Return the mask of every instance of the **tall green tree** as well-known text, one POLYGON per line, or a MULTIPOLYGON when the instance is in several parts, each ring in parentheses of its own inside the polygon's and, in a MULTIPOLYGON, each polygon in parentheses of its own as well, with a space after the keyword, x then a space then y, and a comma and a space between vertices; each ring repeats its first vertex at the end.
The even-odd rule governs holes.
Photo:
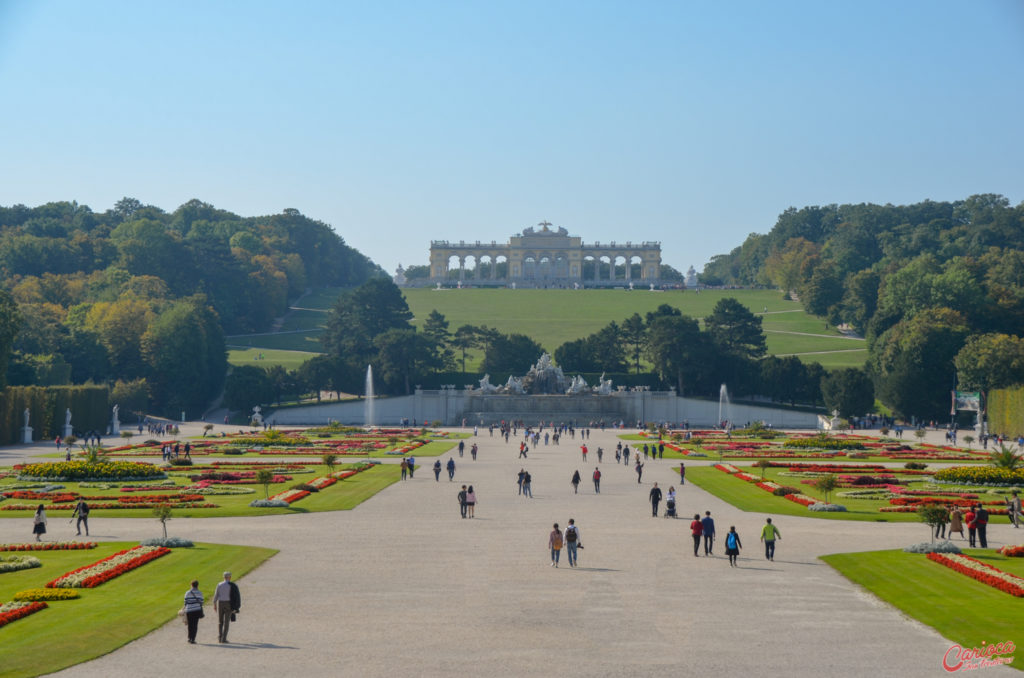
POLYGON ((328 315, 325 331, 321 341, 330 353, 343 357, 354 364, 369 364, 375 355, 374 341, 378 336, 391 329, 410 329, 411 312, 400 290, 389 278, 374 278, 342 294, 328 315))
POLYGON ((6 385, 7 368, 13 344, 22 319, 16 304, 8 291, 0 288, 0 390, 6 385))
POLYGON ((730 356, 747 359, 758 359, 766 353, 766 342, 762 327, 762 319, 754 314, 733 297, 720 299, 715 306, 711 315, 705 318, 705 328, 712 342, 724 353, 730 356))
POLYGON ((954 359, 959 387, 964 390, 1002 388, 1018 384, 1024 384, 1024 342, 1020 337, 997 333, 970 336, 954 359))
POLYGON ((632 360, 636 373, 640 374, 640 359, 644 351, 647 339, 647 328, 642 317, 639 314, 635 313, 623 321, 621 328, 621 339, 624 347, 627 351, 629 356, 632 360))
POLYGON ((476 329, 474 326, 466 324, 459 327, 455 332, 452 341, 452 346, 460 352, 461 368, 462 372, 466 373, 466 360, 468 351, 478 347, 478 341, 476 329))
POLYGON ((501 373, 524 374, 537 360, 543 352, 543 348, 534 340, 524 335, 516 333, 498 334, 492 338, 486 349, 482 367, 484 372, 493 373, 501 373))
POLYGON ((836 369, 823 378, 821 389, 827 411, 838 411, 840 417, 847 418, 864 415, 874 410, 874 386, 871 379, 864 370, 855 368, 836 369))
POLYGON ((449 323, 443 314, 433 309, 425 320, 422 329, 422 335, 430 343, 434 358, 440 370, 447 370, 454 369, 455 365, 454 353, 451 347, 452 336, 449 330, 449 323))
POLYGON ((695 378, 701 362, 707 358, 708 346, 696 320, 688 316, 678 315, 664 315, 653 317, 649 324, 648 356, 655 370, 663 381, 673 385, 680 395, 684 395, 687 382, 695 378))

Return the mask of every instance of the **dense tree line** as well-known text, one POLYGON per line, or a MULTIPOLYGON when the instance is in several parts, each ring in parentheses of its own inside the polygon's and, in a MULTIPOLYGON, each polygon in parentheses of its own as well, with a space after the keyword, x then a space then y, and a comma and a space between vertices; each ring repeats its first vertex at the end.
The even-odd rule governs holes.
POLYGON ((156 407, 170 411, 200 408, 220 391, 227 366, 224 334, 266 330, 274 318, 285 313, 289 302, 310 287, 355 285, 382 271, 368 259, 350 247, 331 228, 292 209, 266 217, 242 217, 193 199, 170 213, 126 197, 102 214, 74 202, 57 202, 31 208, 21 205, 0 208, 0 357, 11 360, 2 372, 11 384, 111 383, 116 394, 138 398, 140 382, 156 407))
POLYGON ((730 254, 714 258, 701 277, 705 284, 775 285, 787 294, 796 293, 806 309, 835 323, 847 323, 868 340, 869 358, 866 365, 881 399, 900 415, 941 420, 948 416, 951 388, 986 389, 1024 382, 1024 358, 1019 347, 1024 329, 1024 203, 1014 207, 1002 196, 985 194, 954 202, 924 202, 912 205, 828 205, 786 210, 768 235, 753 234, 730 254))

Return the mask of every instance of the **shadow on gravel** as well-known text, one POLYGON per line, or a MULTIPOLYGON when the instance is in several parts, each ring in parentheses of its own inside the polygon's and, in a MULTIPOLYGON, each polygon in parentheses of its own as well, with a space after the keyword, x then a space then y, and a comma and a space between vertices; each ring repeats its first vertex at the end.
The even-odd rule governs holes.
POLYGON ((247 650, 262 649, 273 649, 296 650, 301 648, 290 646, 281 646, 269 643, 239 643, 229 642, 222 644, 217 644, 216 647, 222 647, 225 649, 243 649, 247 650))

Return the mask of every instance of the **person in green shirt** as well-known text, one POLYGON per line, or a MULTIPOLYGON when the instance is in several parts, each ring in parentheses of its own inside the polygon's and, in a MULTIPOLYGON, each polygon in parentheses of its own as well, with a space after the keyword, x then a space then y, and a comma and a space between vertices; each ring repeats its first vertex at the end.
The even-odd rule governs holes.
POLYGON ((770 561, 774 560, 775 543, 776 539, 781 539, 781 535, 777 527, 772 524, 772 520, 770 517, 766 519, 766 525, 762 528, 761 540, 765 545, 765 557, 770 561))

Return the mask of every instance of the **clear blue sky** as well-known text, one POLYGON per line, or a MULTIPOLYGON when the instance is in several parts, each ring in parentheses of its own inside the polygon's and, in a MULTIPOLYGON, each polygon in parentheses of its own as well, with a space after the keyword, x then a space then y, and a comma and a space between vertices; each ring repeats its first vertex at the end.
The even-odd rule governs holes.
POLYGON ((101 212, 125 195, 170 211, 194 197, 243 215, 271 214, 292 207, 330 224, 351 244, 385 267, 427 263, 430 239, 500 240, 545 219, 586 240, 661 240, 664 261, 682 270, 737 247, 750 232, 768 232, 786 207, 849 202, 903 203, 959 199, 975 193, 1002 193, 1015 204, 1024 199, 1024 4, 1018 0, 803 2, 164 2, 0 1, 0 205, 74 199, 101 212))

